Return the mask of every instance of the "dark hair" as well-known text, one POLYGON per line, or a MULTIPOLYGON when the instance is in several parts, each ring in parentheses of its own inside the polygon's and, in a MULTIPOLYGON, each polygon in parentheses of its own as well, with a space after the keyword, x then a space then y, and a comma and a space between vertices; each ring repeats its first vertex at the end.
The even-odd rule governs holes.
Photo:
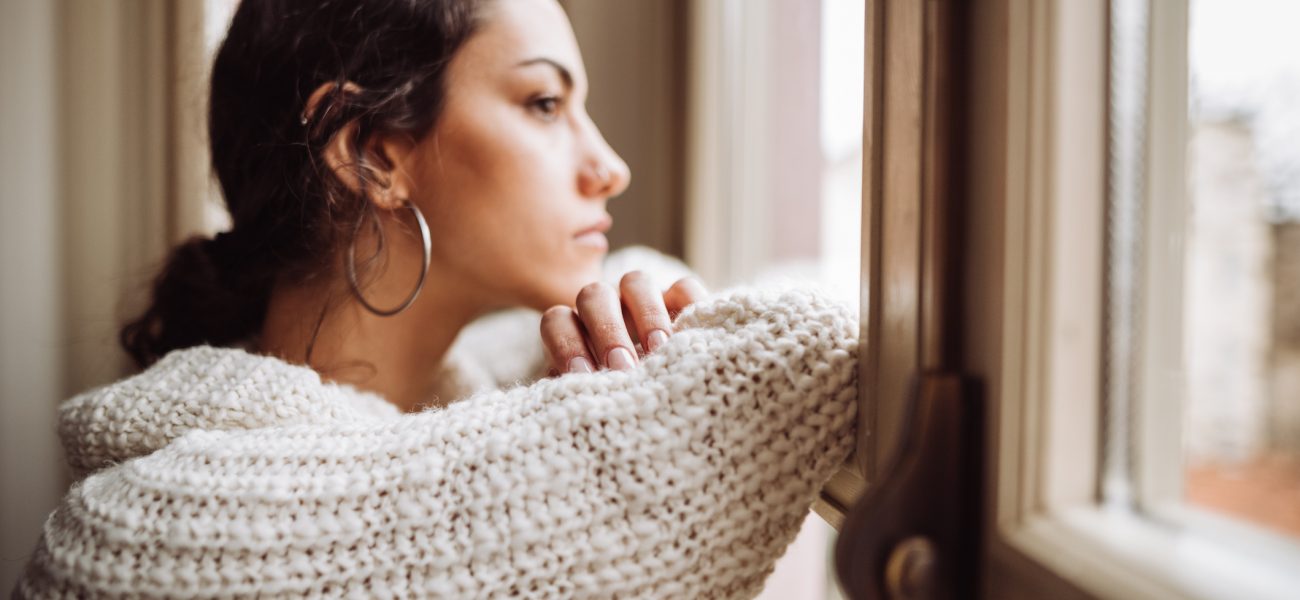
POLYGON ((361 190, 346 187, 323 161, 321 149, 344 125, 356 121, 353 155, 364 158, 367 142, 377 134, 407 134, 417 141, 433 129, 442 107, 446 65, 478 26, 481 0, 243 0, 236 12, 212 68, 208 127, 213 167, 234 225, 213 239, 196 237, 175 248, 154 283, 151 306, 121 330, 120 343, 142 368, 172 350, 201 344, 228 345, 249 339, 261 330, 273 284, 281 280, 301 281, 332 269, 329 259, 343 237, 368 209, 363 165, 354 165, 361 190), (306 101, 318 87, 333 81, 334 85, 303 123, 306 101))

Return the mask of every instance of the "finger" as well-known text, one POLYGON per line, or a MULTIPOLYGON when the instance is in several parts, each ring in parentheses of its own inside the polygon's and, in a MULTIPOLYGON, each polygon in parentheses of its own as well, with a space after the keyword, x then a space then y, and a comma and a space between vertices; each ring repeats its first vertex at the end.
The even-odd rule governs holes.
POLYGON ((672 326, 663 296, 646 275, 640 271, 633 271, 624 275, 620 281, 620 291, 622 302, 631 318, 636 336, 647 353, 652 352, 666 342, 672 326))
POLYGON ((599 365, 613 369, 630 369, 636 364, 636 355, 634 346, 622 316, 622 307, 617 292, 609 285, 599 281, 584 287, 578 295, 576 306, 579 317, 588 335, 587 336, 599 365))
POLYGON ((595 370, 595 363, 587 347, 586 336, 582 323, 573 309, 567 306, 554 306, 543 313, 540 327, 544 345, 551 369, 560 374, 571 372, 591 372, 595 370))
POLYGON ((706 297, 707 291, 701 282, 693 277, 686 277, 675 282, 664 294, 664 302, 671 318, 675 319, 678 314, 688 306, 706 297))
POLYGON ((622 316, 625 328, 632 340, 634 348, 637 352, 638 357, 646 355, 646 351, 637 338, 635 334, 636 330, 635 322, 627 307, 626 303, 621 303, 622 312, 622 316))

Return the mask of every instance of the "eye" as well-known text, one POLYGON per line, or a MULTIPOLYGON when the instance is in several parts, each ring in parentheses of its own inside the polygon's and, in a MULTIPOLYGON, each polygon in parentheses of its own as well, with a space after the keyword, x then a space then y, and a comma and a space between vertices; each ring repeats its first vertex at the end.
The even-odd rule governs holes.
POLYGON ((553 121, 557 118, 562 102, 562 98, 558 96, 549 95, 535 98, 529 102, 529 107, 544 120, 549 121, 553 121))

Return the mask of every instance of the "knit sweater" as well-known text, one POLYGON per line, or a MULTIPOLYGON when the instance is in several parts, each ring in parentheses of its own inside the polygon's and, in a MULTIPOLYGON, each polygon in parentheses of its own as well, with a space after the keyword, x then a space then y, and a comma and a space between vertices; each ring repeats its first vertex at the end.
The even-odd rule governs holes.
POLYGON ((631 370, 569 374, 507 389, 487 389, 443 407, 404 416, 378 396, 322 381, 311 369, 239 350, 201 347, 175 351, 139 375, 74 398, 62 406, 60 430, 71 465, 83 474, 51 516, 16 593, 28 597, 145 597, 316 596, 752 598, 795 535, 821 485, 850 453, 855 425, 857 323, 852 310, 810 290, 735 290, 698 302, 676 317, 674 336, 631 370))

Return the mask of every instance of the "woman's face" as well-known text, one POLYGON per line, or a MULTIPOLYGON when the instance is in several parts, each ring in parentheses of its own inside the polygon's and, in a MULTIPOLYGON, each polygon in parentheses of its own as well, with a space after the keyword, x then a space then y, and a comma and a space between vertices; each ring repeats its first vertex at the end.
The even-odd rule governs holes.
POLYGON ((487 3, 479 31, 463 44, 447 68, 445 105, 433 132, 418 144, 409 161, 413 198, 430 221, 436 276, 429 285, 460 285, 486 303, 544 308, 557 304, 571 304, 582 286, 598 279, 608 244, 603 234, 612 222, 605 208, 609 198, 624 191, 631 177, 627 166, 608 145, 586 112, 587 77, 577 44, 565 14, 555 0, 496 0, 487 3))

